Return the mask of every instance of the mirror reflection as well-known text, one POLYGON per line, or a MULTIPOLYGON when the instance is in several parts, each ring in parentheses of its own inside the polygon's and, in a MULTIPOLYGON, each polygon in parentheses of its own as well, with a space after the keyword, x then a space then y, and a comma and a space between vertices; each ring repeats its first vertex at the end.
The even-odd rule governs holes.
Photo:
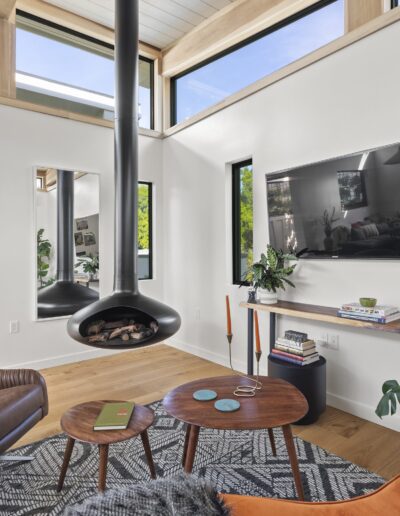
POLYGON ((44 167, 37 167, 35 176, 36 186, 36 230, 37 252, 36 274, 37 292, 37 315, 38 319, 67 316, 99 299, 99 178, 97 174, 44 167))

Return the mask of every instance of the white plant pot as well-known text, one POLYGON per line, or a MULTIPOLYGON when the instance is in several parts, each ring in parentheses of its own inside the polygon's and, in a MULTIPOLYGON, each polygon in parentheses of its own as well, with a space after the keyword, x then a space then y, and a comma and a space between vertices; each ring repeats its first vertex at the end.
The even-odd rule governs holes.
POLYGON ((260 303, 267 304, 273 304, 277 303, 278 299, 278 295, 272 291, 272 292, 268 290, 260 288, 258 288, 257 291, 257 296, 260 303))

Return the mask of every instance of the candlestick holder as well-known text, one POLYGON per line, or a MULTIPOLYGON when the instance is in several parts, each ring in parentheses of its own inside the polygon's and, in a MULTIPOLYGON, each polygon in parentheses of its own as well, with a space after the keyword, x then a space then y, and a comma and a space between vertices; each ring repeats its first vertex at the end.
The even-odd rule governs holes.
POLYGON ((235 388, 233 394, 238 397, 253 397, 256 395, 256 391, 262 389, 262 384, 259 380, 259 363, 261 356, 261 351, 255 353, 257 365, 257 373, 256 378, 252 378, 237 371, 233 368, 232 361, 232 355, 231 346, 233 335, 228 333, 226 336, 228 341, 229 351, 229 359, 230 367, 236 375, 246 379, 253 383, 255 385, 240 385, 235 388))

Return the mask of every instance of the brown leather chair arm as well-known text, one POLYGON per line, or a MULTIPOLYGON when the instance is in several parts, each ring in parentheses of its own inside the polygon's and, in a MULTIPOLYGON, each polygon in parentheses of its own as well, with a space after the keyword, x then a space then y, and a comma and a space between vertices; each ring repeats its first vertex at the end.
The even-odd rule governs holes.
POLYGON ((43 417, 47 415, 48 411, 48 399, 47 388, 45 380, 41 374, 37 371, 29 369, 0 369, 0 389, 2 389, 24 385, 35 384, 39 385, 42 389, 44 401, 43 410, 43 417))

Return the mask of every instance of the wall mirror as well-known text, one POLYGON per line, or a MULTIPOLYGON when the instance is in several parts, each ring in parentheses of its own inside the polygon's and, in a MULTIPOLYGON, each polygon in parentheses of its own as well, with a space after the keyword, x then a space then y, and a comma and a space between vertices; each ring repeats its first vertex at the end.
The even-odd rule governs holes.
POLYGON ((36 247, 36 318, 41 319, 68 316, 99 298, 99 178, 98 174, 45 167, 36 167, 34 172, 36 219, 35 231, 36 247))

